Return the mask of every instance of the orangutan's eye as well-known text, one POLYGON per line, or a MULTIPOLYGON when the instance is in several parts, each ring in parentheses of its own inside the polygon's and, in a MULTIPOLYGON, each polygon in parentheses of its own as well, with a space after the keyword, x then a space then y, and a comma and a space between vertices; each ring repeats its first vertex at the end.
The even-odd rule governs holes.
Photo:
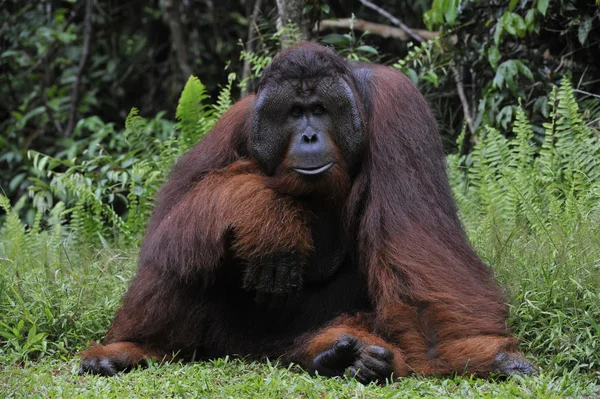
POLYGON ((314 114, 319 115, 324 113, 325 112, 325 108, 321 105, 316 105, 314 108, 314 114))

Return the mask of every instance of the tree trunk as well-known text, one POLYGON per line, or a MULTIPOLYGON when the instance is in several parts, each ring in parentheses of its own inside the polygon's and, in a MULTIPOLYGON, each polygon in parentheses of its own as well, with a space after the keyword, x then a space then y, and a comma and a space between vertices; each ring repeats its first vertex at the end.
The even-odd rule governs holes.
POLYGON ((278 10, 277 29, 280 30, 291 23, 295 25, 297 29, 296 35, 291 35, 286 32, 282 37, 281 43, 282 47, 286 47, 298 40, 310 40, 312 28, 310 19, 303 12, 304 8, 306 4, 305 0, 276 0, 278 10))
MULTIPOLYGON (((252 14, 249 19, 248 28, 248 32, 245 50, 248 53, 252 52, 254 48, 254 44, 255 30, 257 29, 256 24, 260 11, 262 0, 256 0, 253 9, 252 14)), ((245 82, 251 73, 251 69, 250 60, 247 58, 245 58, 243 66, 242 75, 242 82, 245 82)), ((242 88, 241 92, 241 96, 244 97, 248 94, 248 89, 247 85, 250 83, 246 83, 242 88)))
POLYGON ((171 43, 177 57, 179 67, 183 75, 184 76, 184 84, 193 73, 193 71, 189 59, 190 59, 185 38, 185 34, 181 26, 180 5, 179 0, 163 0, 163 6, 165 11, 165 15, 171 32, 171 43))

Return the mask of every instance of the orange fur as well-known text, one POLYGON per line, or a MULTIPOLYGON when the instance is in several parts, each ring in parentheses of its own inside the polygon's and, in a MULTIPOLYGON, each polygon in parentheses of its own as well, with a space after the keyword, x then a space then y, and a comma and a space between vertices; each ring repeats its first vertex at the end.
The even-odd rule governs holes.
POLYGON ((367 318, 358 315, 350 316, 345 315, 337 318, 328 325, 315 333, 309 335, 303 339, 302 352, 301 356, 305 358, 305 362, 308 363, 319 354, 333 346, 342 334, 349 334, 359 339, 367 346, 374 345, 382 347, 392 352, 394 356, 393 363, 393 373, 395 377, 401 377, 406 376, 410 373, 405 360, 405 355, 401 349, 392 345, 373 333, 372 328, 369 324, 367 318))
MULTIPOLYGON (((194 266, 203 264, 212 267, 217 266, 226 248, 226 236, 229 231, 233 232, 234 240, 231 247, 238 258, 246 260, 253 260, 275 251, 286 250, 293 250, 306 257, 312 248, 312 241, 310 231, 307 225, 308 212, 291 197, 280 194, 266 185, 266 178, 260 174, 255 164, 248 160, 240 160, 223 169, 210 172, 183 196, 178 207, 170 212, 156 230, 148 235, 144 244, 147 249, 148 262, 162 264, 168 267, 174 264, 185 265, 180 270, 183 278, 192 278, 200 273, 194 266), (148 249, 155 242, 162 243, 148 249)), ((208 277, 215 271, 209 268, 205 277, 208 277)))
MULTIPOLYGON (((517 342, 507 327, 507 306, 492 273, 470 246, 459 220, 445 169, 445 159, 436 123, 425 99, 407 77, 394 69, 371 64, 350 64, 322 46, 305 43, 283 51, 265 72, 262 82, 275 92, 303 86, 303 82, 328 82, 320 93, 343 91, 348 97, 341 104, 323 104, 346 116, 332 121, 328 135, 333 137, 335 165, 323 175, 307 177, 291 172, 283 145, 266 176, 252 157, 251 134, 260 91, 237 102, 202 141, 180 159, 159 195, 141 250, 139 270, 105 339, 107 346, 95 346, 82 354, 84 359, 123 357, 132 366, 146 357, 177 352, 184 358, 204 358, 236 354, 247 356, 280 356, 308 367, 315 356, 333 346, 341 334, 351 334, 368 344, 380 346, 393 352, 395 376, 464 373, 485 376, 494 370, 496 356, 503 351, 518 357, 517 342), (261 265, 261 259, 287 251, 305 261, 312 278, 298 293, 283 293, 281 308, 261 307, 240 283, 244 266, 252 262, 261 265), (344 145, 355 150, 350 156, 344 152, 344 145)), ((266 124, 261 132, 267 137, 282 138, 278 124, 266 124)), ((273 120, 284 119, 287 104, 269 103, 279 114, 273 120)), ((295 258, 277 272, 295 266, 295 258)))
POLYGON ((142 364, 146 359, 167 360, 171 360, 172 356, 165 354, 160 351, 147 348, 135 343, 129 342, 117 342, 106 345, 101 345, 93 343, 91 347, 80 354, 80 358, 86 358, 105 359, 110 361, 117 365, 119 369, 129 369, 142 364))
MULTIPOLYGON (((214 201, 214 212, 219 215, 221 222, 226 226, 213 228, 222 230, 227 227, 233 228, 235 237, 233 248, 237 256, 243 259, 254 259, 271 252, 276 248, 282 249, 295 250, 306 256, 312 248, 312 240, 307 224, 307 212, 293 198, 281 195, 265 185, 265 178, 259 174, 258 169, 249 161, 238 161, 225 169, 208 175, 194 190, 201 201, 214 201), (210 198, 205 194, 210 192, 210 198)), ((217 224, 220 220, 215 218, 217 224)))

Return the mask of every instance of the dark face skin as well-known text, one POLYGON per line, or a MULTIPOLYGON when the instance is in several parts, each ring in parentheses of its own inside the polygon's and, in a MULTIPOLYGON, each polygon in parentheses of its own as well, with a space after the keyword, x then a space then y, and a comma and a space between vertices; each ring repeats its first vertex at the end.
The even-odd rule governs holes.
POLYGON ((334 166, 341 156, 348 167, 358 158, 364 138, 362 122, 353 93, 348 84, 340 78, 327 77, 290 81, 266 86, 258 94, 254 113, 251 142, 252 154, 267 175, 273 175, 278 167, 282 164, 299 175, 306 176, 315 176, 325 174, 334 166))
POLYGON ((334 145, 329 134, 332 123, 331 117, 324 106, 316 98, 308 100, 294 105, 285 125, 285 130, 289 131, 290 143, 287 155, 287 160, 290 168, 301 175, 317 175, 325 172, 331 168, 335 161, 334 145))

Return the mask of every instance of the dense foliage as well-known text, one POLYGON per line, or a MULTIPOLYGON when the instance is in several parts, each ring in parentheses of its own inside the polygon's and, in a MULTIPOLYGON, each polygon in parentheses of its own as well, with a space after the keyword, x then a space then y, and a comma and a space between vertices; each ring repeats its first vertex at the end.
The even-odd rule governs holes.
POLYGON ((139 239, 152 208, 152 200, 160 185, 165 179, 176 158, 198 141, 201 136, 209 130, 224 111, 231 105, 230 85, 224 89, 216 105, 202 105, 201 101, 207 98, 205 86, 195 77, 191 77, 183 90, 177 111, 178 123, 174 125, 163 119, 161 114, 151 120, 139 117, 137 108, 132 109, 126 120, 124 130, 117 132, 110 126, 102 126, 100 121, 94 119, 99 132, 80 142, 83 146, 79 153, 74 151, 69 157, 44 155, 33 151, 29 153, 37 177, 32 180, 33 184, 30 189, 35 207, 41 211, 57 207, 66 207, 68 211, 61 213, 68 219, 74 235, 81 241, 93 241, 108 238, 129 242, 139 239))
MULTIPOLYGON (((35 2, 3 1, 0 13, 0 168, 0 186, 13 202, 27 193, 33 168, 29 149, 60 158, 77 153, 95 137, 123 124, 131 107, 137 107, 140 115, 173 121, 177 97, 188 78, 187 71, 202 77, 208 95, 215 100, 220 88, 229 84, 228 73, 235 73, 239 78, 231 89, 235 99, 243 86, 252 90, 252 83, 261 67, 279 49, 278 34, 274 32, 275 4, 263 1, 254 20, 254 1, 242 0, 227 2, 142 1, 115 2, 111 0, 94 1, 89 13, 90 31, 86 31, 87 0, 46 0, 35 2), (250 31, 253 37, 250 48, 253 52, 241 51, 250 31), (245 73, 244 65, 247 61, 252 73, 245 73), (88 61, 80 65, 85 52, 88 61), (85 45, 89 35, 89 50, 85 45)), ((598 48, 600 37, 600 8, 592 2, 533 0, 504 1, 488 0, 468 1, 464 0, 399 2, 382 0, 376 4, 412 28, 441 30, 442 38, 421 48, 416 40, 399 40, 348 28, 322 30, 315 39, 335 45, 341 53, 354 58, 366 58, 391 65, 408 54, 415 61, 401 68, 422 87, 437 112, 448 149, 453 151, 467 112, 472 120, 473 131, 469 130, 460 144, 463 154, 470 150, 484 124, 494 126, 505 134, 515 116, 519 97, 523 101, 538 141, 542 134, 541 118, 548 117, 548 92, 565 74, 571 78, 587 118, 598 126, 600 107, 598 99, 584 93, 598 93, 600 86, 598 48), (466 101, 461 101, 453 69, 458 71, 466 101)), ((388 18, 359 1, 307 1, 307 13, 317 10, 320 19, 356 18, 394 27, 388 18)), ((109 153, 127 152, 127 146, 109 148, 109 153)), ((27 203, 23 209, 31 222, 32 210, 27 203)))
MULTIPOLYGON (((513 328, 524 341, 526 352, 547 370, 577 370, 595 373, 600 372, 600 326, 600 280, 598 270, 600 249, 600 175, 597 163, 600 156, 599 133, 585 124, 567 79, 550 94, 550 114, 545 124, 544 146, 536 147, 531 127, 522 108, 517 109, 517 120, 513 127, 514 139, 506 139, 494 127, 486 126, 485 133, 468 156, 452 155, 449 159, 451 180, 469 232, 476 247, 493 267, 511 294, 513 328)), ((141 118, 134 109, 128 118, 121 145, 127 145, 125 155, 111 155, 103 150, 103 145, 114 145, 112 135, 96 141, 78 157, 66 161, 38 154, 33 156, 38 173, 49 178, 35 181, 36 200, 50 211, 37 213, 32 225, 25 225, 18 215, 5 196, 0 196, 0 206, 9 214, 1 229, 0 266, 0 349, 5 359, 11 361, 56 353, 67 354, 85 345, 88 338, 100 338, 134 269, 136 249, 130 245, 139 239, 151 208, 152 198, 174 160, 208 130, 230 104, 229 89, 224 89, 217 105, 205 105, 206 90, 197 78, 191 78, 183 91, 178 108, 177 137, 173 132, 151 140, 147 133, 158 122, 141 118), (122 192, 127 192, 119 202, 125 211, 118 215, 112 207, 122 192), (60 165, 65 171, 53 171, 60 165)))
MULTIPOLYGON (((225 2, 182 2, 182 25, 188 33, 193 68, 203 78, 184 78, 170 43, 170 34, 161 3, 96 1, 93 16, 95 32, 89 63, 81 79, 81 92, 73 132, 65 133, 84 35, 84 2, 68 1, 16 2, 5 1, 1 14, 0 87, 0 231, 0 363, 14 367, 18 382, 27 380, 19 366, 34 361, 41 370, 76 366, 55 365, 56 359, 69 359, 91 339, 100 340, 135 269, 138 243, 153 205, 153 198, 176 158, 198 141, 239 95, 240 86, 252 83, 280 46, 267 7, 257 23, 265 34, 253 52, 241 51, 234 37, 244 37, 252 2, 238 1, 227 13, 225 2), (212 29, 217 19, 223 25, 209 42, 199 36, 202 29, 212 29), (238 73, 244 60, 250 61, 250 75, 238 73), (221 69, 229 64, 229 75, 221 69)), ((430 29, 440 29, 442 34, 431 40, 407 45, 354 31, 344 35, 322 37, 349 57, 393 64, 420 85, 437 111, 451 155, 447 156, 451 181, 470 239, 506 288, 511 307, 510 326, 522 340, 525 354, 541 366, 542 376, 529 382, 515 380, 505 389, 459 378, 435 382, 434 392, 449 397, 483 390, 493 397, 527 394, 553 397, 553 391, 564 390, 566 395, 598 395, 600 386, 583 382, 600 378, 600 122, 599 79, 600 7, 586 2, 534 0, 494 1, 434 0, 424 18, 430 29)), ((181 372, 193 381, 200 374, 205 384, 198 391, 212 392, 223 387, 205 375, 207 370, 233 369, 226 360, 197 368, 167 369, 164 373, 180 383, 181 372)), ((305 387, 302 395, 311 397, 312 380, 298 379, 285 370, 277 374, 272 367, 233 363, 235 371, 247 367, 269 376, 249 374, 249 379, 281 379, 305 387)), ((412 7, 389 0, 378 4, 416 26, 430 2, 414 2, 412 7)), ((337 382, 317 382, 353 397, 365 393, 337 382)), ((410 394, 426 396, 420 379, 403 383, 410 394)), ((373 10, 356 7, 359 17, 389 23, 373 10)), ((324 17, 345 17, 344 8, 334 1, 324 17)), ((74 370, 63 371, 60 390, 73 390, 67 378, 74 370)), ((363 397, 395 396, 395 392, 372 390, 363 397)), ((223 379, 236 379, 234 370, 223 379)), ((288 392, 279 385, 272 392, 288 392)))
POLYGON ((512 320, 529 350, 546 359, 550 358, 569 369, 600 370, 600 358, 596 356, 600 349, 600 225, 600 138, 598 131, 585 125, 570 83, 566 78, 549 96, 549 117, 544 123, 543 146, 534 146, 534 131, 523 108, 517 107, 512 140, 506 138, 494 127, 488 126, 468 156, 453 155, 449 157, 451 183, 471 239, 508 287, 513 298, 512 320))
POLYGON ((475 1, 453 0, 434 0, 431 9, 423 15, 428 28, 440 28, 444 34, 446 54, 434 63, 435 68, 445 65, 454 69, 459 78, 452 72, 435 81, 435 92, 431 96, 441 113, 443 126, 450 136, 461 130, 461 124, 468 114, 472 121, 463 142, 459 143, 463 153, 470 151, 484 125, 493 126, 510 135, 509 126, 515 118, 520 101, 524 105, 534 129, 534 139, 541 143, 543 135, 542 121, 549 116, 549 92, 565 75, 573 82, 581 105, 596 128, 600 126, 600 107, 597 94, 600 90, 600 54, 597 50, 600 45, 600 8, 597 2, 533 0, 485 0, 475 1), (459 109, 456 97, 446 100, 446 94, 455 87, 458 95, 458 86, 462 86, 464 96, 459 109), (462 114, 454 121, 447 113, 457 111, 462 114))
MULTIPOLYGON (((77 153, 102 129, 113 130, 113 124, 122 125, 131 107, 136 107, 141 115, 158 115, 160 111, 166 111, 166 118, 172 120, 178 96, 191 73, 202 77, 208 93, 213 99, 228 82, 226 68, 242 77, 243 61, 239 56, 250 23, 257 32, 254 47, 258 52, 268 51, 272 55, 280 48, 270 40, 274 35, 275 5, 264 1, 257 20, 251 21, 254 1, 240 0, 227 2, 142 1, 45 0, 32 2, 5 0, 0 9, 0 171, 0 187, 13 201, 26 194, 33 161, 27 157, 27 150, 36 150, 52 156, 77 153), (86 21, 88 3, 92 3, 89 12, 89 31, 86 21), (89 47, 86 52, 86 40, 89 35, 89 47)), ((356 5, 339 3, 326 9, 343 16, 357 9, 356 5)), ((425 7, 421 0, 412 14, 413 21, 418 20, 425 7)), ((111 153, 126 152, 126 147, 110 148, 111 153)), ((238 97, 240 88, 235 86, 234 91, 238 97)))

